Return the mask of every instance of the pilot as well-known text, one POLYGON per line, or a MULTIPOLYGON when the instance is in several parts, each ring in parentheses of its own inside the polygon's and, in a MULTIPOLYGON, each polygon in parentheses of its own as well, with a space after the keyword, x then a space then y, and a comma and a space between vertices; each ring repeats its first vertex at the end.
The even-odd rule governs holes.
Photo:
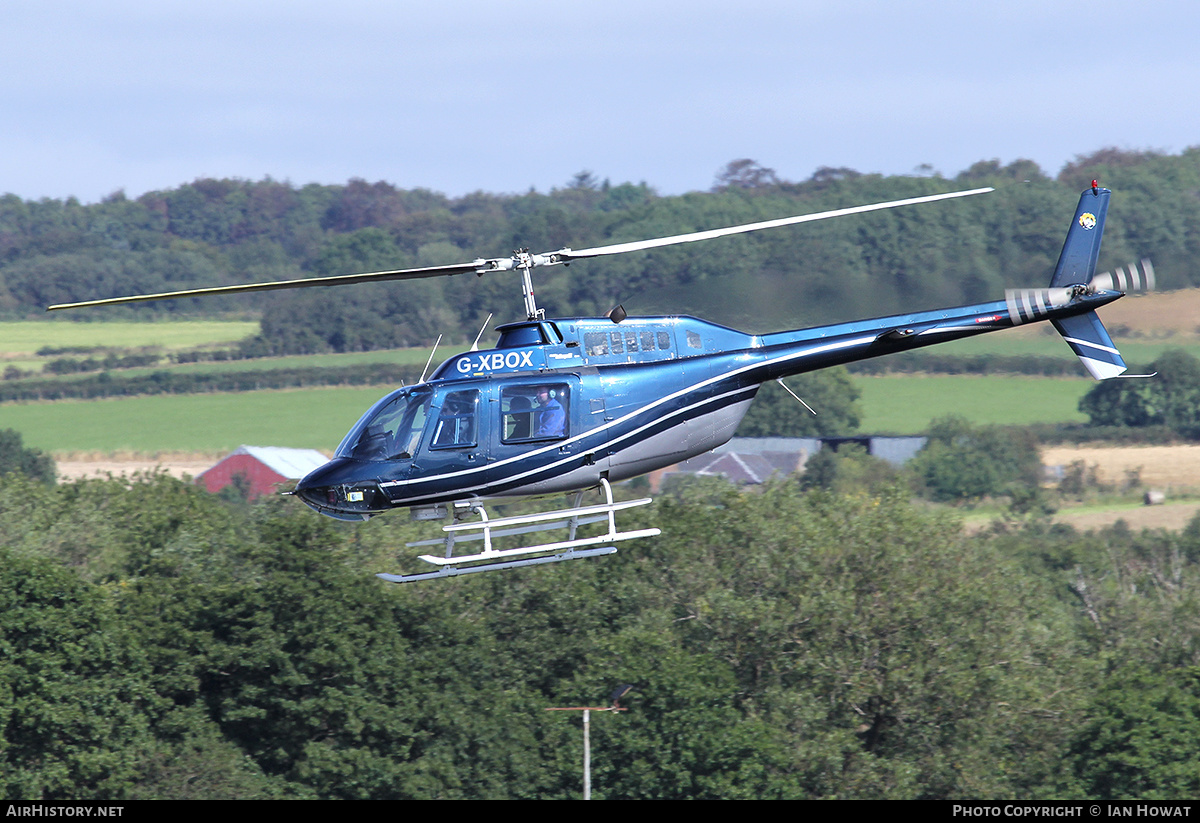
POLYGON ((566 417, 564 408, 558 400, 553 397, 549 386, 539 386, 536 394, 538 403, 537 414, 537 425, 535 436, 540 437, 555 437, 562 436, 565 432, 566 417))
POLYGON ((531 435, 530 409, 532 404, 527 397, 518 395, 512 398, 510 402, 510 409, 508 416, 511 424, 511 428, 506 439, 513 440, 528 439, 531 435))

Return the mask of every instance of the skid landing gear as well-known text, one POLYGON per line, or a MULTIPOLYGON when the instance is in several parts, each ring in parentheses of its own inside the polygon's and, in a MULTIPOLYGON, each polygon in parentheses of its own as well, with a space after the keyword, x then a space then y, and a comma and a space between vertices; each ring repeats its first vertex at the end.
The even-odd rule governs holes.
POLYGON ((589 506, 581 506, 583 491, 578 492, 571 508, 490 520, 482 503, 455 503, 453 524, 443 527, 446 538, 409 543, 410 547, 441 545, 445 548, 444 556, 420 555, 422 560, 440 567, 438 571, 409 575, 378 574, 379 578, 392 582, 402 583, 571 560, 613 554, 618 549, 603 544, 660 535, 658 528, 621 532, 616 529, 615 516, 616 511, 649 504, 649 498, 614 503, 610 484, 602 477, 600 483, 606 502, 589 506), (501 550, 493 549, 493 538, 557 529, 567 529, 567 540, 501 550), (607 533, 597 536, 580 538, 576 536, 579 525, 607 522, 607 533), (456 544, 483 540, 483 550, 475 554, 454 556, 456 544), (476 515, 479 521, 465 522, 464 517, 476 515))

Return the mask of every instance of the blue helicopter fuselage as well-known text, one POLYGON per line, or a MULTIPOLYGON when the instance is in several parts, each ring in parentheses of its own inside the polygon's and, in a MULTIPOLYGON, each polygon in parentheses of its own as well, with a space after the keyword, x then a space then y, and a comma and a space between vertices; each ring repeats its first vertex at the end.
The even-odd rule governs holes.
POLYGON ((1066 323, 1122 296, 1118 291, 1073 296, 1068 305, 1028 307, 1028 317, 1010 302, 1000 301, 760 335, 749 334, 687 316, 631 317, 618 324, 604 317, 533 320, 500 326, 496 349, 460 353, 442 363, 427 382, 394 391, 375 404, 346 436, 333 459, 300 481, 295 492, 311 508, 338 519, 359 520, 399 507, 423 507, 453 501, 567 492, 597 485, 602 478, 615 482, 668 466, 715 448, 731 438, 760 386, 768 380, 1007 328, 1032 319, 1066 323))

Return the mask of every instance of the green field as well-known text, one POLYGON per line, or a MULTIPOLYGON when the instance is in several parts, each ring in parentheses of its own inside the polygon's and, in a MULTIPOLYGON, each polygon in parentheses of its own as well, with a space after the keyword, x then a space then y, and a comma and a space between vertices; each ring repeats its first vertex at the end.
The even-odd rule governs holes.
POLYGON ((0 369, 15 368, 33 375, 39 374, 47 362, 59 357, 77 357, 86 355, 68 352, 38 355, 41 349, 107 349, 120 352, 167 352, 218 347, 224 348, 258 332, 258 323, 250 321, 181 320, 151 323, 125 322, 73 322, 60 319, 41 321, 18 321, 0 322, 0 369))
MULTIPOLYGON (((84 357, 88 355, 69 352, 37 356, 36 352, 44 347, 62 348, 75 347, 86 348, 99 347, 130 352, 149 350, 165 353, 199 349, 224 348, 257 332, 257 323, 237 321, 180 321, 157 323, 83 323, 27 321, 0 323, 0 366, 15 366, 32 375, 38 375, 45 363, 59 357, 84 357)), ((219 373, 312 367, 332 368, 383 363, 424 366, 431 352, 427 347, 395 350, 287 356, 224 361, 204 361, 176 364, 166 360, 152 366, 119 370, 118 375, 134 377, 164 370, 185 373, 219 373)), ((437 351, 444 360, 463 345, 442 345, 437 351)), ((86 372, 61 375, 62 380, 86 379, 86 372)))
POLYGON ((853 381, 862 393, 864 417, 859 430, 869 433, 915 434, 924 431, 932 419, 952 414, 960 415, 978 424, 1023 425, 1035 423, 1086 422, 1086 417, 1077 409, 1079 400, 1094 384, 1089 378, 1055 378, 1011 376, 853 376, 853 381))
POLYGON ((11 404, 0 407, 0 428, 14 428, 22 433, 25 444, 57 453, 84 452, 133 452, 147 454, 174 451, 223 452, 244 444, 313 448, 331 451, 368 406, 388 391, 388 387, 266 391, 229 394, 169 395, 73 402, 11 404))
MULTIPOLYGON (((220 394, 176 395, 50 403, 8 404, 0 407, 0 428, 15 428, 23 434, 26 444, 61 454, 75 452, 132 452, 148 454, 176 451, 224 452, 243 444, 299 447, 332 450, 359 416, 389 388, 385 386, 365 388, 326 388, 220 394)), ((863 432, 909 434, 923 432, 932 418, 958 413, 977 423, 1018 424, 1084 420, 1076 408, 1079 398, 1093 383, 1085 378, 885 376, 853 378, 863 394, 863 432)))
MULTIPOLYGON (((396 364, 423 367, 429 359, 430 349, 411 348, 362 352, 330 353, 259 358, 225 361, 206 361, 128 369, 118 372, 123 376, 138 376, 166 370, 175 373, 224 373, 313 367, 328 368, 376 364, 396 364)), ((458 350, 441 347, 430 368, 431 373, 439 364, 441 360, 458 350)))
POLYGON ((75 322, 59 320, 0 322, 0 355, 32 355, 44 347, 105 347, 133 349, 147 347, 174 350, 232 343, 258 333, 258 323, 249 321, 215 321, 183 320, 147 323, 129 322, 75 322))
MULTIPOLYGON (((27 444, 60 454, 76 452, 222 452, 244 444, 290 446, 331 450, 366 408, 389 389, 385 386, 366 388, 329 388, 179 396, 161 396, 37 404, 13 404, 0 407, 0 427, 21 430, 27 444)), ((1080 398, 1094 384, 1089 379, 1006 376, 937 376, 887 375, 853 377, 863 396, 862 432, 908 434, 923 432, 934 418, 954 413, 980 424, 1012 424, 1085 421, 1077 407, 1080 398)), ((133 349, 147 347, 181 350, 229 344, 258 330, 253 322, 204 321, 87 323, 31 321, 0 323, 0 357, 31 357, 41 346, 104 346, 133 349)), ((384 362, 424 365, 429 349, 300 356, 168 366, 183 371, 228 371, 315 366, 332 367, 384 362)), ((969 339, 937 347, 946 354, 1039 354, 1074 359, 1057 335, 1015 332, 969 339)), ((1153 359, 1172 342, 1122 342, 1131 362, 1153 359)), ((441 347, 436 361, 451 356, 461 345, 441 347)), ((130 375, 158 370, 163 366, 121 372, 130 375)))
MULTIPOLYGON (((989 334, 941 344, 927 350, 943 355, 967 357, 988 354, 1011 356, 1035 355, 1075 360, 1075 356, 1059 335, 1047 324, 1035 332, 1022 329, 989 334)), ((1200 343, 1194 335, 1163 335, 1156 338, 1115 338, 1115 342, 1127 363, 1139 365, 1148 364, 1170 349, 1181 349, 1200 359, 1200 343)))

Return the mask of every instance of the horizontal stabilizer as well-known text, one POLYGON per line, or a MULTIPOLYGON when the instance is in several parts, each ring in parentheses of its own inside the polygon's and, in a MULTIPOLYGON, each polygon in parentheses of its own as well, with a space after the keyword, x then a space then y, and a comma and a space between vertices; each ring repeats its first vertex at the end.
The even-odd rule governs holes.
POLYGON ((1096 311, 1052 321, 1054 326, 1078 357, 1084 366, 1095 379, 1100 380, 1116 377, 1127 371, 1127 366, 1096 313, 1096 311))

